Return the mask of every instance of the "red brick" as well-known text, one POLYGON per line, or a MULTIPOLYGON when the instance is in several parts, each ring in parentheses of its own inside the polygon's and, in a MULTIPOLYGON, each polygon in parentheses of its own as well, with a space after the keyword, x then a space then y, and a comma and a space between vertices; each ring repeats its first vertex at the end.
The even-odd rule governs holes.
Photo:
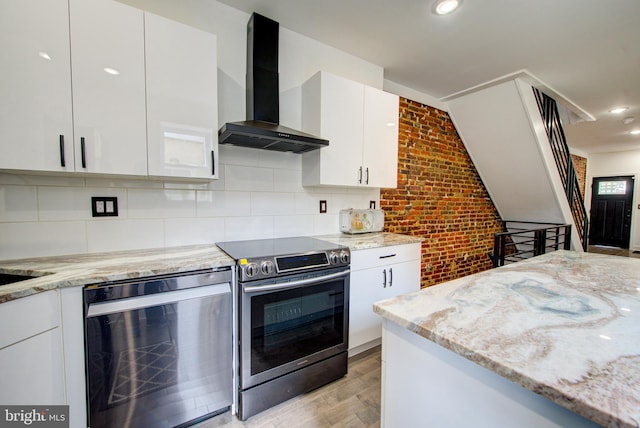
POLYGON ((501 230, 501 220, 449 116, 446 112, 409 100, 400 98, 399 150, 398 157, 398 187, 394 189, 381 189, 380 207, 385 210, 385 231, 423 237, 421 286, 426 287, 492 268, 487 254, 493 250, 493 234, 501 230))

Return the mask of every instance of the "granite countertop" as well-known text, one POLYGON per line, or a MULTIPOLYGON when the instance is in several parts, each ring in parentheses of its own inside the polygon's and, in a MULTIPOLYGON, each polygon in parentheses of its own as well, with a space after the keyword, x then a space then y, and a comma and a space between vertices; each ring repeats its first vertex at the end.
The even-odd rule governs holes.
POLYGON ((603 426, 638 427, 640 422, 640 259, 565 251, 558 251, 428 288, 374 304, 374 312, 470 360, 603 426))
POLYGON ((142 250, 35 258, 5 261, 0 262, 0 273, 35 276, 36 278, 0 286, 0 303, 46 291, 60 288, 85 285, 109 281, 200 270, 205 269, 232 266, 236 263, 214 245, 199 245, 158 249, 142 250))
POLYGON ((424 242, 424 238, 420 237, 383 232, 378 233, 348 234, 337 234, 317 236, 314 237, 341 245, 347 246, 353 251, 390 246, 424 242))
MULTIPOLYGON (((17 260, 0 261, 0 273, 35 276, 35 278, 0 286, 0 303, 24 297, 48 290, 120 280, 230 266, 236 262, 212 244, 158 249, 141 250, 21 259, 17 260)), ((348 246, 353 251, 384 246, 421 242, 423 238, 387 233, 370 233, 357 235, 336 234, 316 237, 338 244, 348 246)))

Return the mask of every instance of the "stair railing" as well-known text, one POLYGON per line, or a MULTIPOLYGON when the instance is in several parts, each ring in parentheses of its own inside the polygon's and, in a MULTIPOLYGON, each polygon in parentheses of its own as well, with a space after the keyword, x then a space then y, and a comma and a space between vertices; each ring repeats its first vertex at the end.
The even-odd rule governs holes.
POLYGON ((586 252, 588 243, 588 223, 587 214, 576 173, 561 122, 557 106, 556 101, 536 88, 533 88, 537 103, 542 117, 552 150, 554 157, 571 210, 575 225, 581 240, 582 246, 586 252))
MULTIPOLYGON (((508 227, 507 231, 494 234, 494 248, 493 253, 489 255, 494 268, 540 255, 550 251, 556 251, 560 249, 570 250, 571 230, 572 226, 569 224, 553 224, 531 223, 531 228, 519 227, 508 227)), ((511 222, 520 225, 525 225, 530 222, 511 222)), ((506 229, 509 222, 504 222, 506 229)))

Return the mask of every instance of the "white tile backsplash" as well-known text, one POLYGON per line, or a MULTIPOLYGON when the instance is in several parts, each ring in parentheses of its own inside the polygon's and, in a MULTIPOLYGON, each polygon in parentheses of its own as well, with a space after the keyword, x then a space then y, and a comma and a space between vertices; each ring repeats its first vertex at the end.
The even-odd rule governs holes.
POLYGON ((91 196, 114 196, 118 198, 118 210, 121 217, 127 217, 127 200, 126 196, 127 192, 125 189, 107 188, 82 188, 60 187, 38 187, 38 211, 40 221, 47 221, 80 220, 88 220, 92 218, 91 196))
POLYGON ((274 190, 274 170, 269 168, 233 165, 227 165, 225 168, 225 186, 226 190, 255 191, 262 191, 269 192, 274 190))
POLYGON ((251 192, 251 216, 280 215, 293 214, 295 211, 295 195, 291 193, 259 192, 251 192))
POLYGON ((85 228, 85 222, 9 222, 0 224, 0 259, 15 259, 20 258, 85 253, 87 252, 87 238, 85 228))
POLYGON ((286 215, 282 216, 278 216, 274 217, 274 234, 281 237, 300 236, 310 236, 315 234, 315 216, 311 215, 286 215))
POLYGON ((37 194, 35 186, 19 186, 8 185, 4 186, 0 186, 0 222, 38 221, 37 210, 37 194))
POLYGON ((133 219, 135 220, 104 218, 106 219, 93 220, 86 222, 87 234, 87 248, 89 253, 97 252, 140 249, 151 248, 160 248, 165 247, 164 232, 164 223, 162 219, 133 219))
POLYGON ((199 191, 197 194, 197 217, 220 217, 243 216, 251 216, 251 192, 219 191, 199 191))
POLYGON ((225 240, 225 222, 224 218, 184 218, 180 219, 166 219, 164 223, 165 242, 165 246, 169 247, 185 245, 205 244, 209 244, 225 240))
POLYGON ((148 218, 195 217, 196 213, 196 190, 166 189, 128 189, 128 214, 129 218, 148 218))
POLYGON ((172 180, 149 180, 130 178, 25 175, 0 173, 0 259, 201 244, 232 240, 339 233, 338 213, 341 208, 367 208, 371 199, 379 206, 379 189, 360 188, 306 188, 301 185, 301 155, 226 146, 220 146, 220 179, 209 182, 183 182, 172 180), (118 196, 119 217, 91 218, 91 196, 118 196), (320 199, 327 201, 328 213, 319 214, 320 199))
POLYGON ((300 193, 305 191, 305 189, 302 185, 302 173, 300 170, 280 169, 274 169, 274 191, 279 192, 293 192, 300 193))
POLYGON ((249 217, 225 217, 225 241, 240 240, 246 240, 272 238, 274 237, 274 221, 272 216, 253 216, 249 217))

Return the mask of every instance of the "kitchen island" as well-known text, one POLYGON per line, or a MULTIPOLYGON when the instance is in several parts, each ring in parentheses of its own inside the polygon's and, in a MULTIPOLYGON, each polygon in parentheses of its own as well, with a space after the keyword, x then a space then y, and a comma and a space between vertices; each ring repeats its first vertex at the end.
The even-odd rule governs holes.
POLYGON ((614 427, 638 427, 640 420, 640 260, 630 258, 566 251, 557 251, 521 262, 466 277, 377 303, 373 310, 384 318, 382 426, 567 427, 609 426, 614 427))

